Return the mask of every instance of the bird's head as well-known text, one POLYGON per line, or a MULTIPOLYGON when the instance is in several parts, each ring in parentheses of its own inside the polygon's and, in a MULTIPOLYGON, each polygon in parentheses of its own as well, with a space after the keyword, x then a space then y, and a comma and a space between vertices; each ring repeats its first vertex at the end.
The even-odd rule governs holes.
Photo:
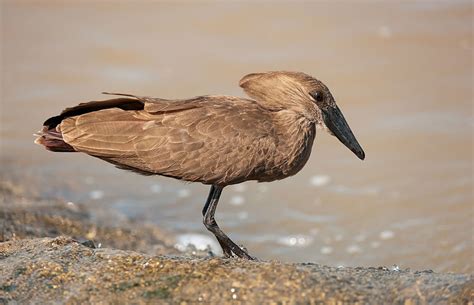
POLYGON ((322 129, 335 136, 358 157, 363 160, 366 157, 364 152, 351 130, 328 88, 320 81, 306 74, 299 72, 276 71, 274 72, 256 73, 248 74, 240 80, 239 84, 249 96, 256 100, 260 105, 272 111, 280 111, 285 110, 297 112, 316 124, 319 129, 322 129))

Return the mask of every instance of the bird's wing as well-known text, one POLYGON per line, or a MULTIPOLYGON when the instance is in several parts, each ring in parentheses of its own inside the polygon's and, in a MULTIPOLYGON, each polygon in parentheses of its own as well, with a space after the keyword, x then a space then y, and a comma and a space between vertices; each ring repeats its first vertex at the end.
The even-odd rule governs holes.
POLYGON ((177 104, 175 108, 170 105, 163 107, 159 102, 142 100, 144 104, 144 110, 126 110, 118 108, 104 109, 64 119, 60 126, 65 141, 75 149, 106 160, 124 168, 146 173, 151 173, 174 177, 190 181, 199 181, 206 183, 228 184, 242 181, 251 177, 264 167, 265 154, 274 147, 274 132, 269 114, 250 101, 233 98, 208 96, 198 98, 177 104))
POLYGON ((130 94, 120 93, 116 93, 102 92, 105 94, 111 95, 115 95, 127 97, 130 99, 134 99, 143 103, 144 110, 151 113, 155 113, 173 111, 178 111, 193 108, 198 106, 198 102, 204 97, 197 97, 192 99, 174 100, 170 100, 159 98, 150 97, 144 96, 139 96, 130 94))
POLYGON ((80 115, 105 109, 117 108, 125 110, 144 110, 148 112, 156 113, 174 111, 178 111, 188 109, 197 105, 196 101, 202 100, 202 97, 198 97, 193 99, 183 100, 169 100, 160 98, 156 98, 120 93, 113 93, 103 92, 104 94, 122 96, 122 97, 112 99, 97 101, 84 102, 72 107, 64 109, 59 115, 49 118, 42 124, 48 128, 54 128, 66 118, 80 115))

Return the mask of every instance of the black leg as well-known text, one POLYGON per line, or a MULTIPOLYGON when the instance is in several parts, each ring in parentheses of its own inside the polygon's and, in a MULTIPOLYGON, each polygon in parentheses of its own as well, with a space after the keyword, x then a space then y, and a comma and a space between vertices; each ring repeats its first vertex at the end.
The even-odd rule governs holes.
POLYGON ((213 185, 211 185, 210 191, 208 195, 207 200, 202 210, 202 216, 204 217, 207 211, 212 198, 215 191, 215 189, 213 185))
MULTIPOLYGON (((207 227, 206 222, 206 214, 208 210, 209 206, 215 195, 216 189, 214 186, 211 186, 209 194, 205 204, 202 211, 203 221, 205 226, 207 227)), ((223 251, 224 256, 227 257, 232 257, 232 252, 230 248, 226 245, 222 239, 221 239, 216 235, 215 235, 223 251)))
POLYGON ((210 192, 205 205, 202 212, 203 214, 203 222, 207 229, 213 233, 217 239, 223 250, 225 256, 228 257, 232 256, 232 253, 241 258, 252 260, 254 259, 245 251, 238 246, 220 229, 215 220, 214 216, 217 206, 223 187, 219 186, 212 185, 210 192))

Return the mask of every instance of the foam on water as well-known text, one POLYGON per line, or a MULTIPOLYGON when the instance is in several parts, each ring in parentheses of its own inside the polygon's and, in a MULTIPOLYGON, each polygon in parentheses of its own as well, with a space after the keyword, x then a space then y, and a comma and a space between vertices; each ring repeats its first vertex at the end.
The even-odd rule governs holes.
POLYGON ((321 254, 323 254, 327 255, 332 253, 333 252, 333 248, 329 246, 325 246, 320 249, 321 254))
POLYGON ((162 186, 159 184, 154 184, 150 186, 150 191, 154 193, 158 193, 162 192, 162 186))
POLYGON ((284 236, 277 239, 277 241, 279 244, 291 247, 305 247, 309 245, 314 241, 313 237, 304 235, 291 235, 289 236, 284 236))
POLYGON ((230 204, 235 206, 239 206, 244 204, 245 202, 245 198, 243 196, 237 195, 235 195, 230 198, 230 204))
POLYGON ((220 246, 215 239, 209 236, 200 234, 192 233, 188 233, 186 234, 182 234, 178 235, 176 239, 175 248, 181 251, 186 251, 189 246, 194 246, 197 250, 201 251, 205 251, 210 248, 212 252, 219 255, 221 254, 221 250, 220 246))
POLYGON ((331 190, 338 193, 350 195, 364 195, 373 196, 377 195, 381 193, 381 189, 379 187, 375 186, 370 186, 358 188, 355 188, 343 185, 336 185, 331 187, 331 190))
POLYGON ((370 243, 370 246, 375 249, 375 248, 379 248, 380 246, 380 242, 376 241, 374 241, 370 243))
POLYGON ((395 235, 395 233, 393 231, 389 230, 385 230, 381 232, 380 233, 379 235, 380 239, 385 240, 392 239, 395 235))
POLYGON ((356 254, 362 252, 362 248, 360 246, 356 245, 351 245, 346 248, 346 252, 350 254, 356 254))
POLYGON ((185 198, 190 196, 191 195, 191 191, 187 189, 181 189, 177 191, 177 196, 181 198, 185 198))
POLYGON ((329 176, 325 175, 315 175, 310 178, 310 184, 313 186, 317 187, 321 187, 327 185, 331 180, 331 178, 329 176))
POLYGON ((103 198, 104 195, 104 191, 100 190, 94 190, 89 193, 89 197, 94 200, 98 200, 103 198))
POLYGON ((240 220, 244 220, 248 219, 249 213, 245 211, 240 211, 242 212, 237 213, 237 218, 240 220))

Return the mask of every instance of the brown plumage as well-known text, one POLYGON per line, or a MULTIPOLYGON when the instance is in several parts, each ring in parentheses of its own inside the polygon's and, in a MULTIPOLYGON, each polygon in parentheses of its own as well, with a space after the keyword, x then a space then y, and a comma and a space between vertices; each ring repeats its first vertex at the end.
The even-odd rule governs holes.
POLYGON ((60 115, 47 119, 35 142, 44 145, 48 150, 64 152, 82 152, 109 162, 121 168, 147 175, 161 175, 188 181, 194 181, 212 185, 210 194, 203 210, 204 222, 207 228, 215 234, 226 256, 236 255, 242 258, 252 259, 245 251, 233 243, 220 229, 214 219, 214 212, 223 187, 249 180, 270 181, 281 179, 296 174, 305 164, 309 157, 317 128, 325 130, 336 136, 360 158, 364 159, 364 153, 351 131, 327 87, 321 82, 303 73, 295 72, 269 72, 250 74, 241 79, 239 84, 252 99, 224 96, 202 96, 184 100, 170 100, 123 94, 115 94, 123 97, 108 100, 83 103, 65 110, 60 115))

